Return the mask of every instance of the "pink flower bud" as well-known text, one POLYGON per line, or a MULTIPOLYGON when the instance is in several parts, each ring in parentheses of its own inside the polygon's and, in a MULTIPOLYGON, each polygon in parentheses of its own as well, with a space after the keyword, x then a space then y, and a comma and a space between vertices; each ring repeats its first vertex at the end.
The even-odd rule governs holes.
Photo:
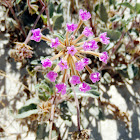
POLYGON ((82 61, 77 61, 75 64, 75 69, 78 71, 80 71, 84 69, 84 62, 82 61))
POLYGON ((83 34, 87 37, 92 36, 93 35, 92 28, 86 27, 85 27, 82 33, 83 34))
POLYGON ((91 16, 90 12, 84 11, 82 10, 84 9, 80 9, 79 14, 81 20, 85 21, 91 18, 91 16))
POLYGON ((47 74, 47 78, 49 78, 51 82, 55 82, 56 78, 58 75, 56 72, 52 71, 51 71, 47 74))
POLYGON ((99 58, 99 60, 107 64, 108 54, 107 52, 102 52, 99 58))
POLYGON ((67 61, 66 61, 62 59, 61 60, 58 64, 60 68, 60 70, 68 69, 67 61))
POLYGON ((70 79, 70 83, 74 85, 79 84, 81 83, 80 78, 79 76, 73 75, 70 79))
POLYGON ((40 42, 41 38, 41 31, 39 27, 38 29, 36 29, 32 30, 33 35, 30 37, 30 39, 36 41, 36 42, 40 42))
POLYGON ((91 50, 93 50, 98 49, 97 42, 94 40, 92 40, 88 42, 91 50))
POLYGON ((75 45, 71 45, 73 46, 67 47, 68 52, 67 50, 67 53, 72 55, 73 57, 74 55, 77 51, 74 46, 75 45))
POLYGON ((46 68, 47 67, 51 67, 52 65, 52 61, 50 59, 46 58, 47 59, 43 59, 41 60, 42 66, 46 68))
POLYGON ((93 72, 95 73, 91 73, 90 78, 91 79, 93 83, 95 83, 100 80, 100 73, 98 72, 93 72))
POLYGON ((89 61, 89 59, 87 58, 83 58, 81 61, 83 62, 83 66, 84 66, 88 65, 89 61))
POLYGON ((84 82, 83 83, 79 85, 79 90, 82 92, 86 92, 90 90, 91 88, 89 85, 84 82))
POLYGON ((61 84, 56 84, 56 86, 54 86, 58 89, 57 93, 61 93, 62 95, 66 94, 66 84, 64 83, 59 83, 61 84))
POLYGON ((67 23, 67 31, 72 32, 76 30, 78 26, 77 24, 71 24, 67 23))
POLYGON ((54 39, 51 39, 51 45, 52 49, 54 46, 55 48, 60 45, 60 43, 58 37, 54 39))
POLYGON ((90 44, 88 42, 84 42, 83 46, 82 46, 84 50, 85 51, 89 51, 90 49, 90 44))
POLYGON ((104 44, 106 44, 106 45, 110 43, 109 39, 111 38, 107 37, 105 36, 107 36, 107 32, 103 32, 105 33, 101 33, 99 37, 101 42, 104 44))

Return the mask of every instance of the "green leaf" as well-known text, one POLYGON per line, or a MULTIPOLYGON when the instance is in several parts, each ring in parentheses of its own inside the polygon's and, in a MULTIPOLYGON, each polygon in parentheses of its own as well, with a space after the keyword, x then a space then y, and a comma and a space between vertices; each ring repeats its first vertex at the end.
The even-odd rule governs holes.
POLYGON ((37 114, 38 110, 37 109, 37 104, 39 103, 39 99, 37 98, 33 98, 28 100, 24 103, 26 104, 18 110, 18 115, 17 113, 16 118, 24 118, 28 117, 33 114, 37 114))
POLYGON ((32 103, 33 104, 30 104, 26 106, 24 106, 18 110, 19 115, 20 114, 24 112, 28 112, 26 111, 37 109, 37 105, 32 103))
POLYGON ((39 88, 43 88, 45 91, 50 92, 50 89, 48 84, 43 82, 42 82, 39 87, 39 88))
POLYGON ((90 84, 88 85, 90 86, 92 90, 98 90, 98 87, 96 85, 90 84))
POLYGON ((44 92, 40 90, 39 89, 39 94, 38 95, 39 99, 44 100, 42 101, 47 101, 50 97, 51 95, 45 93, 47 92, 44 92))
MULTIPOLYGON (((80 92, 76 92, 77 97, 78 96, 85 97, 98 98, 100 96, 100 92, 99 92, 96 90, 91 90, 85 93, 78 91, 80 92)), ((73 91, 72 93, 69 94, 73 96, 74 96, 74 95, 73 91)))
POLYGON ((134 11, 134 7, 128 2, 125 2, 117 4, 123 6, 124 6, 128 8, 129 8, 129 9, 134 11))
POLYGON ((50 19, 52 17, 55 10, 54 5, 52 2, 49 4, 49 13, 50 19))
POLYGON ((101 32, 107 32, 107 36, 109 37, 111 41, 115 41, 119 39, 121 35, 121 34, 122 33, 117 30, 112 30, 101 28, 101 32))
POLYGON ((56 34, 53 35, 57 37, 62 41, 64 41, 64 38, 61 34, 58 33, 56 34))
POLYGON ((96 14, 99 8, 99 4, 97 4, 94 9, 94 11, 96 14))
POLYGON ((62 4, 60 3, 57 8, 56 12, 59 13, 63 13, 63 11, 62 4))
POLYGON ((140 13, 140 3, 136 3, 135 8, 136 11, 139 15, 140 13))
POLYGON ((42 123, 44 124, 39 124, 37 128, 36 135, 37 135, 36 139, 38 140, 45 139, 46 136, 49 135, 46 131, 46 125, 47 127, 46 123, 42 123))
POLYGON ((108 14, 106 10, 106 8, 103 3, 101 3, 100 8, 100 19, 104 22, 106 23, 108 19, 108 14))
MULTIPOLYGON (((96 90, 91 90, 86 93, 91 94, 92 94, 91 97, 94 98, 98 98, 99 97, 101 93, 96 90)), ((90 97, 90 96, 89 95, 89 97, 90 97)))
POLYGON ((47 25, 47 16, 42 14, 41 13, 41 17, 42 19, 44 24, 47 25))
POLYGON ((35 110, 30 110, 17 115, 16 114, 16 118, 18 118, 19 119, 28 117, 34 114, 37 114, 38 113, 38 109, 33 109, 35 110))
POLYGON ((54 29, 61 29, 62 27, 62 23, 64 22, 64 18, 63 18, 62 14, 58 14, 56 15, 52 18, 53 22, 53 25, 54 29))

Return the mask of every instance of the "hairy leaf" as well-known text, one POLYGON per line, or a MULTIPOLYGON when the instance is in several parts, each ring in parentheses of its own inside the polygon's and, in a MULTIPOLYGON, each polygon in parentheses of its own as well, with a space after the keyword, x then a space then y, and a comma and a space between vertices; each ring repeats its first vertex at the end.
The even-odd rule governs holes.
POLYGON ((49 4, 49 13, 50 19, 52 17, 55 10, 54 5, 52 2, 49 4))
POLYGON ((30 110, 17 115, 17 116, 15 117, 19 119, 28 117, 34 114, 37 114, 38 113, 38 109, 33 109, 35 110, 30 110))
POLYGON ((108 15, 106 9, 106 8, 103 3, 101 3, 100 8, 100 18, 102 21, 106 23, 108 19, 108 15))
POLYGON ((62 25, 63 21, 64 23, 64 19, 62 15, 63 14, 59 14, 55 15, 52 19, 53 21, 53 25, 54 29, 61 29, 62 25))

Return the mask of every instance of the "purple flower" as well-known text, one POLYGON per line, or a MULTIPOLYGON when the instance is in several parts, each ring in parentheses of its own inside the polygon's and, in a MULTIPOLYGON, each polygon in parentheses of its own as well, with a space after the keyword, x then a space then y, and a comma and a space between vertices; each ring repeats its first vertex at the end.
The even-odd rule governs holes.
POLYGON ((79 85, 79 90, 82 92, 86 92, 90 90, 91 88, 89 85, 84 82, 83 83, 79 85))
POLYGON ((95 83, 100 80, 100 73, 98 72, 93 72, 95 73, 91 73, 90 78, 91 79, 93 83, 95 83))
POLYGON ((91 18, 91 16, 90 12, 84 11, 81 9, 80 8, 79 15, 81 20, 85 21, 91 18))
POLYGON ((68 69, 67 61, 66 61, 62 59, 61 60, 58 64, 60 68, 60 70, 68 69))
POLYGON ((30 39, 36 41, 36 42, 40 42, 41 38, 41 32, 40 28, 38 28, 33 30, 32 31, 33 34, 30 38, 30 39))
POLYGON ((81 61, 83 62, 83 66, 84 66, 88 65, 89 61, 89 59, 87 58, 83 58, 81 61))
POLYGON ((77 51, 74 46, 75 45, 71 45, 73 46, 67 47, 68 52, 67 50, 67 53, 72 55, 73 57, 74 55, 77 51))
POLYGON ((59 83, 61 84, 56 84, 56 86, 54 86, 58 89, 57 93, 61 93, 62 95, 66 94, 66 84, 64 83, 59 83))
POLYGON ((67 23, 67 31, 72 32, 76 30, 78 26, 77 24, 71 24, 67 23))
POLYGON ((94 40, 92 40, 88 42, 89 45, 91 50, 93 50, 98 49, 97 42, 94 40))
POLYGON ((90 49, 90 44, 87 42, 85 42, 82 47, 83 47, 84 51, 88 51, 92 49, 90 49))
POLYGON ((107 37, 105 36, 107 36, 107 32, 103 32, 105 33, 101 33, 99 37, 100 37, 100 41, 104 44, 106 44, 106 45, 110 43, 109 39, 111 38, 107 37))
POLYGON ((79 76, 73 75, 70 79, 70 83, 74 85, 79 84, 81 83, 80 78, 79 76))
POLYGON ((43 59, 41 60, 42 66, 46 68, 47 67, 51 67, 52 65, 52 61, 50 59, 46 58, 47 59, 43 59))
POLYGON ((99 60, 107 64, 108 54, 107 52, 102 52, 99 58, 99 60))
POLYGON ((85 27, 83 32, 81 33, 83 34, 87 37, 92 36, 93 35, 92 28, 86 27, 85 27))
POLYGON ((49 78, 51 82, 55 82, 56 78, 58 75, 56 72, 52 71, 51 71, 47 74, 47 78, 49 78))
POLYGON ((52 49, 54 46, 55 48, 60 45, 60 43, 58 37, 54 39, 51 39, 51 45, 52 49))
POLYGON ((77 61, 75 64, 75 69, 78 71, 80 71, 84 69, 84 62, 82 61, 77 61))

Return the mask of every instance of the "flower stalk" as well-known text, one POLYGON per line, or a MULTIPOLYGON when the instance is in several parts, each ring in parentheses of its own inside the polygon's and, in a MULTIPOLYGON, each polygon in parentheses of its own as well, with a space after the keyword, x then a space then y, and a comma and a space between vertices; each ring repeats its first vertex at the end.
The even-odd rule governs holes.
POLYGON ((72 46, 73 45, 83 38, 84 36, 84 34, 81 34, 77 39, 72 42, 72 46))
POLYGON ((83 23, 83 22, 80 18, 77 29, 73 32, 74 37, 75 35, 83 23))

